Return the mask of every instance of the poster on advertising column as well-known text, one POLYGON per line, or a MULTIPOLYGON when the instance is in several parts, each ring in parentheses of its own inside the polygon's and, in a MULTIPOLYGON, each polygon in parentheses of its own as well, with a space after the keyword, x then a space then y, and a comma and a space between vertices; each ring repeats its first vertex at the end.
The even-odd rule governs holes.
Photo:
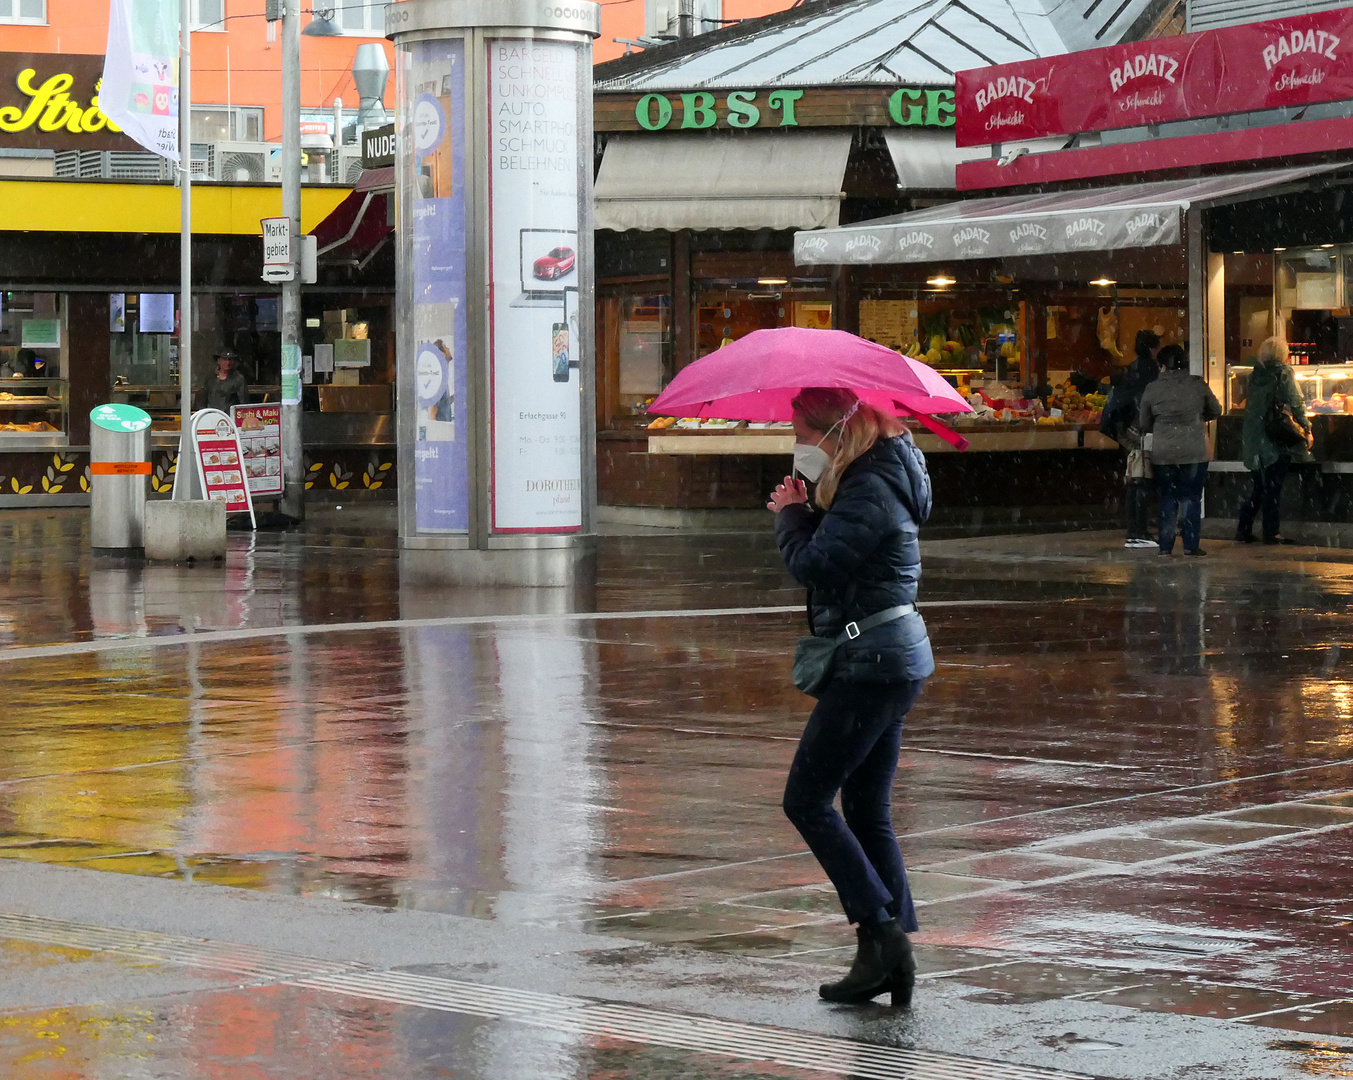
POLYGON ((579 267, 579 181, 577 142, 579 47, 561 42, 501 39, 489 42, 491 352, 493 456, 492 529, 501 532, 573 532, 582 526, 580 375, 574 361, 579 345, 568 319, 569 293, 576 297, 583 270, 579 267))
POLYGON ((404 85, 411 124, 407 137, 412 141, 413 169, 402 174, 411 186, 402 193, 411 210, 413 311, 413 373, 416 413, 414 440, 415 513, 418 532, 449 533, 468 531, 469 516, 467 429, 462 419, 467 395, 465 304, 467 247, 465 211, 464 48, 460 39, 414 42, 410 47, 410 69, 404 85))

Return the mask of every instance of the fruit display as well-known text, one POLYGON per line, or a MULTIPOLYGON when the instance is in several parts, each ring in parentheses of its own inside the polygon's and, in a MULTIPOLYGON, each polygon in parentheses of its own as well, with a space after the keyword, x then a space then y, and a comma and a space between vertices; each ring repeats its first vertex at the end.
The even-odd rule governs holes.
POLYGON ((932 335, 926 343, 928 347, 923 350, 920 342, 912 341, 902 352, 911 358, 918 359, 941 369, 965 367, 970 365, 970 352, 974 343, 965 340, 972 335, 971 327, 959 326, 958 338, 946 339, 938 334, 932 335))
POLYGON ((1100 393, 1083 394, 1069 381, 1054 389, 1048 400, 1049 408, 1061 411, 1062 417, 1067 422, 1095 425, 1099 423, 1103 408, 1107 400, 1107 395, 1100 393))

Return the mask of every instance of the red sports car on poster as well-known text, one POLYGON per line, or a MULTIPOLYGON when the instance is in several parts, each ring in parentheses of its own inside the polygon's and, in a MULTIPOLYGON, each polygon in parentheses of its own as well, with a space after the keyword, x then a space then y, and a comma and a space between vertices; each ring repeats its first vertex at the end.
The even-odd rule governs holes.
POLYGON ((536 260, 533 265, 533 272, 535 277, 540 280, 556 280, 570 272, 574 269, 576 257, 575 251, 568 247, 556 247, 547 254, 536 260))

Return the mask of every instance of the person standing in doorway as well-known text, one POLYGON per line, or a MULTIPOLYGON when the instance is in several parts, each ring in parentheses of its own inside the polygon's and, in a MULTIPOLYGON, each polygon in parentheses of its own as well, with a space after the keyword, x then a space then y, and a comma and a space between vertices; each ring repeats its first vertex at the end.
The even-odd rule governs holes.
POLYGON ((1141 330, 1135 335, 1135 359, 1112 391, 1101 421, 1100 431, 1114 439, 1126 451, 1125 478, 1126 548, 1155 548, 1157 543, 1148 537, 1148 509, 1150 466, 1141 444, 1141 434, 1137 426, 1142 397, 1147 387, 1158 378, 1159 366, 1154 354, 1160 345, 1160 336, 1152 330, 1141 330))
POLYGON ((1149 457, 1160 497, 1158 526, 1160 556, 1171 556, 1176 538, 1177 518, 1182 508, 1182 534, 1184 555, 1196 558, 1207 554, 1200 548, 1201 506, 1209 459, 1205 424, 1222 416, 1221 404, 1203 379, 1189 373, 1189 360, 1181 346, 1171 345, 1160 349, 1157 358, 1162 370, 1157 380, 1148 385, 1143 393, 1137 426, 1144 440, 1150 435, 1149 457))
POLYGON ((1288 544, 1293 542, 1279 534, 1281 497, 1285 480, 1292 464, 1311 462, 1312 430, 1294 374, 1288 364, 1288 346, 1281 338, 1271 337, 1262 343, 1257 360, 1249 379, 1242 432, 1242 454, 1244 463, 1251 472, 1253 485, 1251 494, 1241 506, 1238 518, 1236 540, 1243 543, 1254 543, 1253 527, 1256 517, 1262 515, 1262 539, 1264 544, 1288 544))
POLYGON ((775 490, 767 507, 776 513, 777 543, 788 570, 809 592, 809 627, 815 637, 836 639, 829 682, 822 688, 799 744, 786 783, 783 807, 834 885, 848 920, 857 927, 857 954, 845 978, 819 987, 822 999, 858 1005, 888 991, 896 1008, 910 1005, 916 965, 908 936, 918 925, 903 860, 892 825, 890 801, 904 720, 935 667, 925 624, 915 606, 920 576, 919 527, 931 513, 931 487, 925 460, 900 421, 863 402, 850 390, 807 388, 793 400, 796 471, 817 485, 812 507, 804 481, 788 476, 775 490), (840 791, 843 814, 833 805, 840 791))
POLYGON ((217 409, 229 415, 231 407, 249 403, 250 399, 247 379, 238 369, 238 358, 233 349, 223 348, 215 354, 215 370, 207 376, 204 392, 205 407, 217 409))

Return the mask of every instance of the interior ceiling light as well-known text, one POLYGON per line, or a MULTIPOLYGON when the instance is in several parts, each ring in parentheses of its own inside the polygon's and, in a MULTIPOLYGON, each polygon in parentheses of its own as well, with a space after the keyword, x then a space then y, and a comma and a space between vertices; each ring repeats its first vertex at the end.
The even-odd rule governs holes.
POLYGON ((1321 244, 1320 247, 1323 249, 1331 249, 1335 247, 1334 243, 1321 244))
POLYGON ((1101 277, 1091 281, 1090 284, 1094 286, 1105 287, 1113 285, 1117 283, 1115 279, 1109 279, 1106 277, 1101 277))
POLYGON ((788 279, 784 278, 770 277, 763 277, 758 279, 758 284, 765 286, 782 286, 788 284, 788 279))
POLYGON ((927 285, 939 288, 947 287, 956 284, 956 279, 943 275, 938 275, 927 279, 927 285))
POLYGON ((1276 253, 1285 252, 1287 249, 1284 247, 1276 247, 1272 250, 1276 253))

